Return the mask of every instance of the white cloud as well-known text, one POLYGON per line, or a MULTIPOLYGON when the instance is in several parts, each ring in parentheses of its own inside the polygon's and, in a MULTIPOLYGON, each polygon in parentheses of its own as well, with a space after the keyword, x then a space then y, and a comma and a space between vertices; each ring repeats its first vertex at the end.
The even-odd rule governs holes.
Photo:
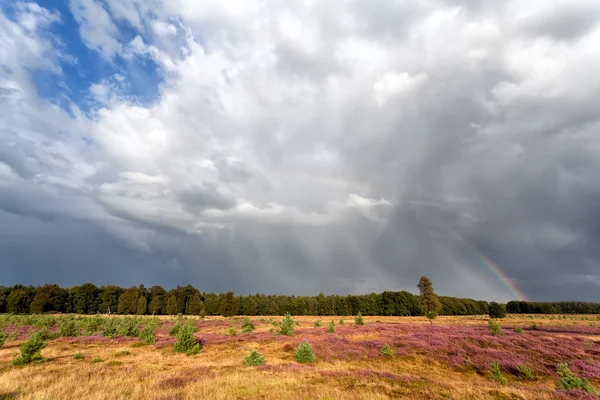
POLYGON ((98 51, 106 59, 111 60, 115 55, 121 51, 122 45, 119 40, 119 33, 117 28, 108 12, 104 8, 103 3, 95 0, 70 0, 69 5, 71 11, 80 26, 80 35, 85 44, 90 48, 98 51))
POLYGON ((396 96, 403 95, 409 95, 416 90, 427 81, 427 75, 422 73, 418 74, 412 76, 405 72, 398 73, 396 72, 386 72, 383 76, 374 83, 373 88, 374 96, 376 101, 380 106, 384 105, 387 101, 396 96))

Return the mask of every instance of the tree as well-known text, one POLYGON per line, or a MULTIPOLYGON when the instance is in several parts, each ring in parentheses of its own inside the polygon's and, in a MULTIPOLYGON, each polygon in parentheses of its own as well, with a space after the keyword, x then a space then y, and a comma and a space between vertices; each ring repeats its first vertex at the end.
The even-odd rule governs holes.
POLYGON ((420 294, 420 305, 423 312, 427 318, 429 318, 430 322, 433 323, 433 319, 437 317, 442 307, 441 303, 436 294, 434 290, 432 282, 428 277, 422 276, 419 281, 417 286, 419 290, 420 294))
POLYGON ((6 301, 7 305, 7 312, 11 313, 20 314, 25 314, 29 312, 30 307, 30 303, 33 297, 33 288, 28 288, 21 286, 12 290, 8 296, 6 301))
POLYGON ((152 286, 149 291, 150 300, 149 305, 149 311, 152 315, 159 314, 164 312, 166 296, 166 291, 162 287, 158 286, 152 286))
POLYGON ((196 291, 193 296, 189 299, 186 310, 186 314, 191 315, 200 315, 200 311, 204 309, 204 305, 200 296, 200 292, 196 291))
POLYGON ((119 298, 123 292, 123 288, 116 286, 109 285, 107 286, 102 286, 100 289, 100 311, 106 313, 117 313, 118 309, 119 298))
POLYGON ((147 301, 145 297, 144 296, 140 296, 138 302, 136 313, 138 315, 143 315, 146 313, 147 307, 147 301))
POLYGON ((174 295, 169 295, 167 302, 165 311, 167 315, 174 315, 178 313, 177 301, 174 295))
POLYGON ((506 316, 506 311, 505 306, 496 302, 491 302, 489 305, 488 311, 490 318, 505 318, 506 316))
POLYGON ((125 290, 119 298, 118 305, 118 314, 135 314, 137 310, 138 306, 138 302, 140 295, 139 289, 135 286, 125 290))
POLYGON ((228 317, 232 316, 237 315, 238 311, 238 305, 237 300, 233 292, 227 292, 219 295, 220 305, 220 314, 225 317, 228 317))
POLYGON ((99 296, 98 298, 99 289, 94 285, 90 283, 86 283, 80 286, 76 286, 71 288, 71 292, 73 300, 73 312, 80 314, 89 314, 98 312, 99 302, 99 296))

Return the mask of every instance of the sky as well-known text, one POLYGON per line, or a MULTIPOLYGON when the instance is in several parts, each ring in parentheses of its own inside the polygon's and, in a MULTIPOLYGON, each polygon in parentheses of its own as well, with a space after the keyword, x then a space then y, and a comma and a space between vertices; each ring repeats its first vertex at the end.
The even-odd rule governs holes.
POLYGON ((600 46, 600 3, 596 0, 420 0, 324 1, 66 0, 45 0, 37 2, 0 1, 0 284, 101 284, 174 286, 190 284, 204 291, 309 295, 322 293, 353 294, 398 290, 415 291, 420 275, 431 277, 439 294, 488 300, 600 300, 600 46))

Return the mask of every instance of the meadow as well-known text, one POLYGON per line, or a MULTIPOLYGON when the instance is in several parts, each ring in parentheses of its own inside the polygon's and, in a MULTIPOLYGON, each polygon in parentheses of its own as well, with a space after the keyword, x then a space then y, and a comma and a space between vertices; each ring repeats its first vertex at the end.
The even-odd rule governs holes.
POLYGON ((166 400, 189 399, 381 399, 394 398, 427 399, 599 399, 594 392, 600 389, 600 315, 509 315, 491 327, 487 316, 439 317, 431 324, 425 317, 362 317, 363 325, 352 316, 332 317, 297 316, 282 325, 283 317, 207 317, 203 319, 187 317, 28 316, 4 315, 0 318, 0 329, 5 335, 4 345, 0 349, 0 399, 147 399, 166 400), (21 351, 25 342, 33 335, 47 344, 30 363, 23 363, 21 351), (315 359, 305 358, 297 350, 302 343, 309 343, 315 359), (186 328, 192 339, 184 347, 182 343, 186 328), (589 391, 576 388, 582 381, 589 391), (563 365, 561 378, 558 365, 563 365))

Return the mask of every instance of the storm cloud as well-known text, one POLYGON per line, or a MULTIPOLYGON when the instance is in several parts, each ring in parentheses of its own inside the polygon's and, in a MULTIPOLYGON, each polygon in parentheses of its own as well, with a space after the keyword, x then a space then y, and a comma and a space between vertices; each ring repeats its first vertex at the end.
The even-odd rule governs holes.
POLYGON ((537 300, 597 300, 600 287, 600 73, 600 8, 595 0, 561 1, 459 1, 237 2, 73 0, 60 9, 25 2, 0 7, 0 259, 4 284, 138 284, 171 286, 190 283, 202 290, 302 294, 413 290, 421 274, 430 277, 441 294, 507 301, 518 296, 503 280, 511 281, 527 298, 537 300))

